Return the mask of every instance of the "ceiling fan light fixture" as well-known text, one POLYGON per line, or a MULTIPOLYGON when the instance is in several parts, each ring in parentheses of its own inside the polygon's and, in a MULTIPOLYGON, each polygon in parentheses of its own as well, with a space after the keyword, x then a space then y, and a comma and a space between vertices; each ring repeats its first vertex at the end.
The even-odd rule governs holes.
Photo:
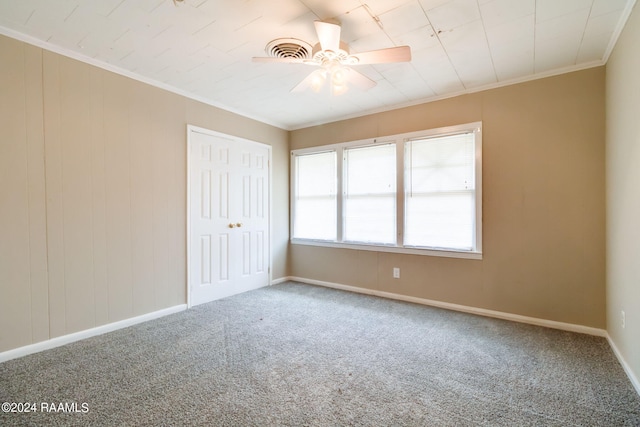
POLYGON ((340 86, 345 85, 347 80, 346 75, 347 70, 339 65, 337 65, 331 68, 331 83, 336 86, 340 86))
POLYGON ((319 93, 328 81, 330 94, 337 96, 345 93, 348 89, 348 82, 350 69, 348 67, 344 67, 338 60, 325 58, 321 66, 322 68, 311 73, 308 78, 307 87, 310 87, 315 93, 319 93))
POLYGON ((349 69, 341 66, 338 62, 330 69, 331 78, 330 82, 331 86, 331 91, 332 95, 337 96, 344 94, 348 89, 348 84, 347 86, 348 78, 347 74, 349 71, 349 69))
POLYGON ((319 93, 324 84, 326 80, 326 71, 324 70, 317 70, 313 72, 312 78, 310 86, 313 91, 317 93, 319 93))

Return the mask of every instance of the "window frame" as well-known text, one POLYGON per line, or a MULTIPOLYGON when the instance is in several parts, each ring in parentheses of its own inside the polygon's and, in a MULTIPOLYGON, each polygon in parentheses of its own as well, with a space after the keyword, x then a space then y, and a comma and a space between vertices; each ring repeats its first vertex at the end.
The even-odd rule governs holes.
POLYGON ((293 237, 293 226, 295 219, 295 199, 291 197, 290 212, 290 244, 300 245, 317 246, 373 251, 469 259, 482 259, 482 121, 387 136, 291 150, 290 177, 290 191, 294 194, 296 173, 295 160, 297 155, 301 155, 331 151, 336 151, 337 191, 337 221, 336 240, 318 240, 293 237), (405 143, 411 140, 424 139, 454 135, 473 132, 475 148, 475 199, 474 249, 470 250, 457 250, 445 248, 439 248, 404 246, 403 241, 404 236, 405 212, 405 143), (343 227, 344 222, 343 211, 343 204, 345 193, 343 186, 344 166, 344 149, 379 145, 395 144, 396 152, 396 232, 397 236, 396 245, 348 242, 344 242, 343 227))
MULTIPOLYGON (((338 205, 341 199, 340 194, 341 184, 338 180, 341 175, 339 171, 340 164, 337 157, 337 152, 334 150, 328 149, 330 150, 323 150, 301 153, 296 157, 292 152, 291 165, 291 171, 296 170, 298 164, 297 159, 306 155, 320 155, 330 153, 335 153, 335 163, 336 177, 335 188, 336 210, 335 212, 336 230, 336 240, 315 238, 315 239, 306 237, 304 238, 299 238, 298 240, 312 241, 331 242, 336 241, 340 235, 338 231, 340 220, 338 213, 342 211, 338 205)), ((293 174, 291 175, 290 196, 291 211, 290 222, 290 236, 294 236, 296 222, 293 214, 294 210, 294 205, 298 198, 298 184, 297 175, 293 174)))

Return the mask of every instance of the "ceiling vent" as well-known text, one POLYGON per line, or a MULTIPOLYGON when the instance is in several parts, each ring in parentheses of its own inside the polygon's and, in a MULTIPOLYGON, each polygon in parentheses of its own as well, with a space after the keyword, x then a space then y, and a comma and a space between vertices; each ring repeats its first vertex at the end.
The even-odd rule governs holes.
POLYGON ((271 57, 293 59, 310 59, 312 50, 311 45, 301 40, 289 38, 283 38, 279 39, 276 39, 268 43, 265 49, 266 53, 271 57))

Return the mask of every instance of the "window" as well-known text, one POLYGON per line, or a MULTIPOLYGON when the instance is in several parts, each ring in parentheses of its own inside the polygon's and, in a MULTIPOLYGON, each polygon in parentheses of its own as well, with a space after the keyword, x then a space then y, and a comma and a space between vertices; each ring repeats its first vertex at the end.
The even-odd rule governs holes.
POLYGON ((293 191, 294 197, 294 204, 296 211, 292 235, 296 238, 326 240, 336 240, 337 197, 336 152, 331 150, 330 152, 316 153, 294 156, 296 173, 293 191))
POLYGON ((474 133, 465 133, 458 135, 420 139, 409 141, 405 144, 406 173, 405 194, 405 221, 404 244, 408 246, 442 248, 470 251, 474 248, 475 191, 474 166, 475 160, 474 133))
POLYGON ((380 146, 369 146, 344 149, 344 197, 343 201, 344 219, 344 240, 351 242, 361 242, 383 244, 396 244, 396 150, 395 145, 387 144, 380 146))
POLYGON ((328 146, 292 151, 292 243, 345 247, 372 250, 473 258, 481 258, 481 122, 398 135, 377 139, 350 142, 328 146))

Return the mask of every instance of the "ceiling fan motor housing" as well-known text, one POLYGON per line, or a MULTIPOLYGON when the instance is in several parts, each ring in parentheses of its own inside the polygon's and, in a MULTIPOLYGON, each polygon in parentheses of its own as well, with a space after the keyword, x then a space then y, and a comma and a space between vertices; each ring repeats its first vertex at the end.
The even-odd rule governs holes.
POLYGON ((337 51, 323 50, 319 42, 313 47, 312 56, 313 61, 321 65, 325 66, 329 64, 337 62, 344 65, 352 65, 357 62, 357 58, 350 56, 349 51, 349 47, 345 42, 340 42, 340 47, 337 51))

